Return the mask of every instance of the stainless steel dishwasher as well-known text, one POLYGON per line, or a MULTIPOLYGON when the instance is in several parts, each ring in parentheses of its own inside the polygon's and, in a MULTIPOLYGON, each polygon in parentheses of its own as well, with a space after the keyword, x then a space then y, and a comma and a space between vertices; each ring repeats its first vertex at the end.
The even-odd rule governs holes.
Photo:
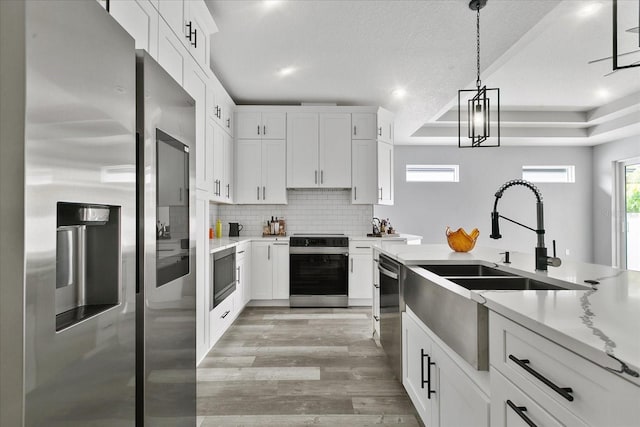
POLYGON ((391 367, 398 380, 402 382, 402 337, 401 314, 404 309, 404 301, 401 291, 401 269, 399 263, 387 256, 381 254, 379 258, 378 269, 380 277, 380 341, 389 361, 391 367))

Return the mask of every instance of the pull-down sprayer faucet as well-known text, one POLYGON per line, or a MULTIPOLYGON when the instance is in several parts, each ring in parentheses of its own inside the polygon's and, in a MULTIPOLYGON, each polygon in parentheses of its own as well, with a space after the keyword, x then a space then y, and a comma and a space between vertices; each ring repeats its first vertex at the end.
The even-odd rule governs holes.
POLYGON ((556 257, 555 239, 553 242, 553 257, 548 257, 544 241, 544 235, 545 233, 543 221, 544 221, 542 196, 538 188, 530 182, 520 179, 516 179, 507 182, 501 186, 495 194, 495 199, 493 211, 491 214, 492 224, 492 232, 489 238, 498 239, 502 237, 499 230, 499 217, 533 231, 537 234, 537 245, 535 249, 535 266, 536 270, 546 271, 548 265, 557 267, 561 265, 561 260, 556 257), (537 224, 536 229, 532 228, 506 217, 500 215, 497 211, 498 202, 506 189, 517 185, 521 185, 526 187, 533 191, 536 197, 537 224))

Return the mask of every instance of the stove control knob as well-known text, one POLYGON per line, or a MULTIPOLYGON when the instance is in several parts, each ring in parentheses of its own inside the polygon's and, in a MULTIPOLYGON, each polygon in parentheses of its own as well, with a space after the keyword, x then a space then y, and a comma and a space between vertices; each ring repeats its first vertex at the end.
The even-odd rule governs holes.
POLYGON ((309 239, 305 239, 305 247, 309 246, 309 239))

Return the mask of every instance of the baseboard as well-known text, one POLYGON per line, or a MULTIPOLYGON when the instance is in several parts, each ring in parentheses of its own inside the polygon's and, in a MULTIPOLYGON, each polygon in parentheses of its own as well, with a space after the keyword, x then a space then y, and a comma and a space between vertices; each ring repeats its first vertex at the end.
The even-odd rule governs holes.
POLYGON ((372 300, 371 298, 367 299, 368 298, 349 298, 348 303, 349 307, 371 307, 372 305, 372 300))
POLYGON ((252 300, 246 305, 252 307, 283 307, 281 306, 289 307, 289 299, 275 299, 273 300, 252 300))

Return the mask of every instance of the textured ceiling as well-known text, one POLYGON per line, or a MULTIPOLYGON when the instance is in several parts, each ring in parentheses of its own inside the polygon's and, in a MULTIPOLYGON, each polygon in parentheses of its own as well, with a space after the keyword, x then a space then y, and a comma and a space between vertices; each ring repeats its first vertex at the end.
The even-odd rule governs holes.
MULTIPOLYGON (((467 0, 364 1, 298 0, 275 2, 254 1, 206 0, 220 31, 212 36, 211 61, 215 73, 238 104, 299 104, 303 102, 323 102, 341 105, 380 105, 396 113, 396 142, 412 143, 412 135, 426 123, 434 120, 447 110, 459 89, 472 87, 475 80, 475 13, 469 10, 467 0), (397 100, 391 93, 398 87, 406 88, 407 96, 397 100), (280 76, 277 71, 285 67, 295 67, 297 71, 287 76, 280 76)), ((553 64, 537 56, 562 44, 566 40, 574 39, 573 46, 590 48, 581 37, 574 37, 574 27, 556 29, 541 43, 532 43, 533 39, 544 33, 557 20, 544 17, 550 13, 558 13, 560 0, 491 0, 481 12, 482 66, 489 76, 487 83, 499 85, 504 93, 499 77, 508 80, 505 84, 516 89, 504 95, 507 105, 550 106, 560 108, 568 101, 550 88, 545 90, 544 81, 559 74, 553 67, 566 67, 565 63, 553 64), (516 53, 530 46, 535 47, 535 56, 516 53), (513 57, 515 65, 507 69, 513 57), (504 76, 499 73, 501 69, 508 70, 504 76)), ((592 99, 585 94, 581 99, 565 106, 569 109, 592 99)), ((598 48, 589 57, 607 56, 608 51, 598 48)), ((564 75, 561 84, 571 84, 571 78, 564 75)), ((569 2, 565 3, 586 4, 587 0, 569 2)), ((609 14, 602 22, 610 23, 609 14)))

